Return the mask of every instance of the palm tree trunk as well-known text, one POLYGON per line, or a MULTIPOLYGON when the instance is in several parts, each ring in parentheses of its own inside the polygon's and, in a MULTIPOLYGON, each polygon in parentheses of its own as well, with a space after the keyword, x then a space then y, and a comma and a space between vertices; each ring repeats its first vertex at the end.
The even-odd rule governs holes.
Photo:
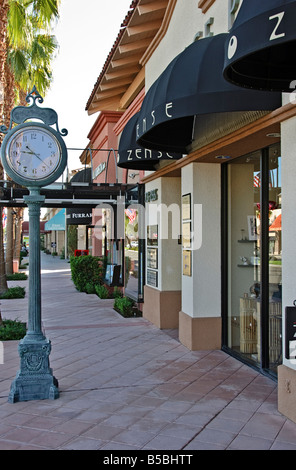
MULTIPOLYGON (((4 101, 4 116, 5 124, 8 128, 10 120, 10 114, 15 104, 15 85, 14 76, 8 63, 6 61, 5 68, 5 78, 4 101)), ((7 208, 7 223, 6 232, 7 236, 6 239, 7 240, 6 247, 6 274, 9 275, 13 274, 13 263, 14 241, 14 212, 13 208, 7 208)))
MULTIPOLYGON (((4 113, 4 99, 5 77, 5 65, 7 58, 7 49, 6 45, 7 33, 7 16, 9 8, 8 0, 0 0, 0 96, 0 112, 1 120, 4 113)), ((3 226, 2 222, 3 218, 3 207, 0 207, 0 274, 0 294, 4 293, 8 289, 5 270, 4 250, 3 235, 3 226)), ((3 170, 1 165, 0 167, 0 179, 4 180, 3 179, 3 170)), ((4 136, 0 133, 0 146, 4 136)))
POLYGON ((6 269, 6 274, 9 275, 13 274, 13 242, 14 236, 13 238, 14 219, 13 210, 10 206, 7 209, 7 215, 6 236, 6 255, 5 259, 6 269))
POLYGON ((2 218, 3 212, 3 207, 0 207, 0 215, 1 219, 0 224, 0 294, 2 294, 8 290, 5 267, 4 251, 3 228, 2 218))
POLYGON ((13 257, 17 260, 20 260, 21 243, 22 223, 24 209, 22 208, 16 208, 17 216, 16 214, 15 233, 15 238, 14 253, 13 257))

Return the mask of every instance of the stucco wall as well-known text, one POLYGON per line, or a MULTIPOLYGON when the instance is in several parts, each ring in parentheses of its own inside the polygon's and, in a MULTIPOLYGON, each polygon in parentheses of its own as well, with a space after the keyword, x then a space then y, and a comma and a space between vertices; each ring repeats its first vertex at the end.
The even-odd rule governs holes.
MULTIPOLYGON (((296 298, 295 275, 296 245, 295 205, 296 195, 295 172, 295 165, 296 143, 295 137, 296 117, 282 123, 281 128, 282 145, 281 143, 282 156, 282 261, 283 309, 287 306, 292 306, 293 302, 296 298)), ((283 363, 289 367, 296 369, 295 361, 290 361, 285 359, 283 353, 283 363)), ((285 326, 283 323, 283 350, 285 343, 285 326)))
POLYGON ((202 230, 202 238, 198 238, 201 245, 192 250, 192 275, 188 276, 182 275, 182 311, 194 318, 199 317, 217 317, 221 315, 221 240, 220 236, 221 232, 220 212, 221 208, 220 197, 221 186, 220 169, 219 165, 193 163, 182 169, 182 194, 192 193, 192 210, 194 210, 193 204, 201 205, 202 213, 198 212, 199 216, 194 218, 192 222, 192 230, 195 236, 202 230))
POLYGON ((228 15, 229 0, 216 0, 210 9, 204 15, 198 5, 198 0, 178 0, 172 16, 168 30, 165 36, 152 56, 146 65, 146 92, 162 72, 174 58, 193 42, 197 33, 202 32, 205 37, 205 24, 211 16, 215 19, 211 27, 211 33, 217 34, 228 31, 228 15))
POLYGON ((177 291, 181 289, 181 270, 180 266, 181 260, 181 247, 178 243, 178 239, 174 237, 176 233, 180 234, 180 211, 181 189, 181 183, 180 178, 160 178, 150 183, 146 184, 145 189, 146 193, 157 189, 158 199, 154 202, 146 204, 146 225, 158 225, 158 285, 157 289, 163 291, 177 291), (172 222, 174 225, 174 234, 172 230, 172 222))

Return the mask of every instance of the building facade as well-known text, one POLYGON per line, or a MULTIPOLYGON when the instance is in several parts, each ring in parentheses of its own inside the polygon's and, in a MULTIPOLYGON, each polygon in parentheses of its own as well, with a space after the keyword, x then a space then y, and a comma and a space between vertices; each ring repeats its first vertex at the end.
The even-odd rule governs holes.
MULTIPOLYGON (((296 106, 287 90, 262 90, 230 83, 223 75, 225 54, 232 55, 231 31, 246 1, 214 0, 170 0, 164 4, 157 33, 149 40, 139 59, 138 75, 144 67, 144 80, 131 101, 121 108, 124 127, 117 126, 119 146, 118 166, 129 171, 143 169, 145 175, 140 181, 145 187, 145 271, 143 316, 160 328, 178 328, 180 342, 191 350, 222 349, 248 364, 277 379, 279 384, 279 410, 296 421, 295 405, 296 369, 293 338, 288 338, 287 320, 293 323, 293 303, 296 297, 293 267, 295 258, 294 225, 294 192, 296 106), (129 120, 136 115, 130 145, 123 143, 129 120)), ((277 1, 263 4, 272 8, 267 20, 275 18, 276 22, 271 24, 276 40, 286 34, 278 29, 287 3, 296 15, 296 2, 277 1)), ((152 14, 154 1, 135 1, 126 27, 133 27, 133 20, 143 12, 152 14)), ((256 12, 256 2, 251 2, 254 16, 256 12)), ((130 88, 136 84, 134 76, 130 81, 130 88)))

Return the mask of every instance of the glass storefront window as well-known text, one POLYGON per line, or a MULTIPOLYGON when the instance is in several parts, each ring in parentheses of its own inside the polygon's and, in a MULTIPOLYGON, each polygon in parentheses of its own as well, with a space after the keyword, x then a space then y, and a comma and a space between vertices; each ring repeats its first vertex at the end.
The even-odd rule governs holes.
POLYGON ((270 150, 269 163, 269 247, 269 339, 269 368, 275 372, 277 367, 282 361, 282 235, 281 212, 281 160, 279 147, 272 147, 270 150))
POLYGON ((279 144, 269 148, 266 155, 260 151, 238 158, 227 165, 227 272, 227 294, 227 322, 227 347, 248 361, 262 367, 262 364, 268 364, 268 368, 274 372, 282 360, 281 315, 282 310, 281 297, 282 279, 281 254, 281 162, 279 144), (268 217, 262 217, 262 189, 263 185, 268 196, 268 217), (268 162, 262 166, 262 158, 268 158, 268 162), (265 336, 261 334, 262 327, 268 332, 265 336), (262 356, 269 350, 267 358, 262 356))
POLYGON ((138 211, 132 208, 128 208, 125 212, 125 283, 126 291, 132 298, 138 299, 138 282, 139 260, 139 248, 138 225, 138 211))

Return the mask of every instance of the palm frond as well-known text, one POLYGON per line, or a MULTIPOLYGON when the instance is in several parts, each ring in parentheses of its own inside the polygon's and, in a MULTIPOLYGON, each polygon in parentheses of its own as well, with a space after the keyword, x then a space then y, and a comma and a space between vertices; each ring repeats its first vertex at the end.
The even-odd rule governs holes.
POLYGON ((13 71, 15 78, 17 82, 21 80, 21 77, 25 74, 28 67, 28 59, 26 53, 24 53, 24 51, 20 49, 15 49, 17 50, 10 50, 8 54, 8 58, 7 59, 12 71, 13 71))
POLYGON ((26 9, 31 9, 32 13, 45 25, 49 25, 52 20, 59 18, 59 8, 60 0, 22 0, 23 4, 24 4, 26 9))
POLYGON ((10 66, 13 71, 17 83, 22 89, 26 90, 30 89, 35 84, 40 93, 49 87, 51 78, 50 64, 58 48, 58 45, 55 37, 49 33, 50 29, 50 23, 53 19, 58 17, 58 7, 61 0, 9 0, 10 9, 9 12, 9 19, 8 34, 10 42, 10 47, 8 53, 8 61, 10 66))
POLYGON ((17 0, 9 0, 8 24, 7 27, 9 40, 10 44, 14 46, 18 44, 23 45, 27 40, 29 28, 28 30, 28 24, 26 11, 21 1, 17 0))

